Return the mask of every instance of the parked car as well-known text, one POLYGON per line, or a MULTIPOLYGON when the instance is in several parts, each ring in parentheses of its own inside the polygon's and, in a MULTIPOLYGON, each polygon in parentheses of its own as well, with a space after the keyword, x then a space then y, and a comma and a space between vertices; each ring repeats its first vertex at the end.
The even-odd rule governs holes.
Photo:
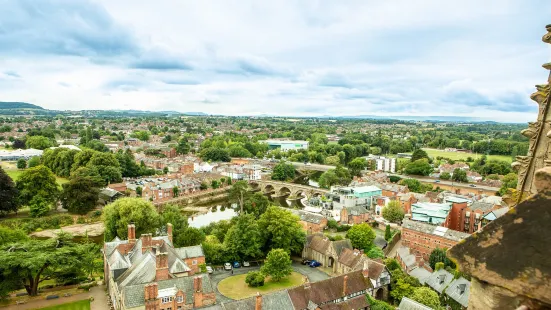
POLYGON ((440 183, 440 180, 435 180, 435 183, 440 183))
POLYGON ((212 274, 214 270, 213 269, 211 266, 206 266, 206 269, 209 274, 212 274))
POLYGON ((233 263, 233 268, 240 268, 241 267, 240 263, 236 261, 236 262, 233 263))
POLYGON ((243 263, 243 267, 250 267, 250 263, 248 261, 244 261, 243 263))
POLYGON ((312 260, 309 265, 310 267, 314 268, 318 267, 322 265, 321 263, 315 260, 312 260))
POLYGON ((471 187, 476 187, 476 185, 472 184, 468 185, 471 187))
POLYGON ((307 259, 303 259, 302 262, 303 265, 309 265, 311 262, 311 260, 307 259))
POLYGON ((306 163, 305 164, 305 165, 310 166, 312 165, 310 164, 312 163, 308 162, 306 163))
POLYGON ((230 270, 232 269, 232 265, 229 263, 225 263, 224 265, 224 269, 226 270, 230 270))

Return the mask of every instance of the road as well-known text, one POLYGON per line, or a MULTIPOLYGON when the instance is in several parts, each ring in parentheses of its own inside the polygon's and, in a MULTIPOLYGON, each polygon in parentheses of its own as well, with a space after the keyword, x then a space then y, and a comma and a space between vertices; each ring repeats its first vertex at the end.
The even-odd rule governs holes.
MULTIPOLYGON (((416 179, 422 182, 429 183, 433 183, 436 185, 441 184, 451 186, 458 188, 474 189, 472 188, 481 189, 487 191, 491 191, 495 192, 499 190, 499 188, 482 185, 467 183, 461 183, 449 181, 442 180, 438 180, 438 183, 436 179, 428 177, 416 176, 410 176, 395 174, 388 174, 404 178, 411 178, 416 179), (470 185, 476 185, 473 187, 470 185)), ((336 168, 334 166, 329 165, 313 164, 306 164, 298 162, 289 162, 298 169, 307 170, 325 171, 336 168)), ((267 163, 270 161, 264 161, 267 163)))

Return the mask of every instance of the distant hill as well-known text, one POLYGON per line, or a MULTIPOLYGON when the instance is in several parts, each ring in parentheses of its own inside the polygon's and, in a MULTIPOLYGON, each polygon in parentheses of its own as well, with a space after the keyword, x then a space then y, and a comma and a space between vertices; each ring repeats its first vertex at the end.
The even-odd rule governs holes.
POLYGON ((41 107, 33 104, 22 102, 4 102, 0 101, 0 109, 4 110, 9 109, 34 109, 45 110, 41 107))

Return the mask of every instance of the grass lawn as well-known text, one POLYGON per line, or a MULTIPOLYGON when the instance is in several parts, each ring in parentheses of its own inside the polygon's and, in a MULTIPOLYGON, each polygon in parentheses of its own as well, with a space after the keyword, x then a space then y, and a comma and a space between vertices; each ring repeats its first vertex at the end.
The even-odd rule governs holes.
POLYGON ((296 272, 292 272, 292 274, 284 279, 283 279, 278 282, 272 282, 268 276, 263 287, 250 287, 245 282, 246 274, 229 277, 219 282, 218 289, 223 295, 233 299, 242 299, 254 296, 258 293, 264 294, 276 291, 301 285, 305 280, 304 276, 296 272))
MULTIPOLYGON (((465 160, 469 157, 476 159, 483 155, 481 154, 454 152, 447 152, 443 150, 433 149, 427 148, 423 148, 424 152, 425 150, 429 156, 435 158, 439 156, 449 158, 453 160, 465 160)), ((487 155, 488 159, 493 159, 505 161, 511 164, 512 160, 511 156, 499 155, 487 155)))
MULTIPOLYGON (((15 162, 0 162, 0 165, 4 170, 12 179, 12 180, 16 181, 19 177, 22 174, 23 170, 17 169, 15 165, 15 162)), ((68 182, 68 179, 59 177, 56 176, 56 180, 59 186, 60 185, 61 185, 68 182)))
POLYGON ((90 302, 88 299, 84 299, 84 300, 58 305, 45 308, 39 308, 42 310, 90 310, 90 302))

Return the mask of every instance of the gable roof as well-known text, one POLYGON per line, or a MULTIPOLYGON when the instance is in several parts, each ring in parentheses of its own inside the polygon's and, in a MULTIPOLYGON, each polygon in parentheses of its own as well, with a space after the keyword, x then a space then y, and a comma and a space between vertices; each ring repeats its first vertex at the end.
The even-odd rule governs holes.
POLYGON ((323 215, 304 211, 300 210, 291 209, 292 213, 299 216, 300 220, 303 221, 311 223, 318 224, 325 218, 323 215))
POLYGON ((419 282, 423 285, 425 284, 427 279, 431 276, 432 273, 422 267, 414 267, 409 273, 409 275, 419 280, 419 282))
POLYGON ((358 265, 363 255, 359 250, 354 250, 346 248, 341 252, 341 254, 338 260, 340 264, 342 264, 348 267, 353 268, 358 265))
POLYGON ((424 305, 406 297, 403 297, 397 309, 400 310, 433 310, 433 308, 424 305))
POLYGON ((460 277, 449 284, 444 293, 463 306, 466 307, 468 306, 469 297, 470 293, 470 281, 462 277, 460 277))
POLYGON ((204 256, 204 251, 203 253, 202 245, 197 245, 195 246, 183 247, 179 248, 175 248, 175 250, 182 259, 199 257, 204 256))
POLYGON ((312 302, 318 305, 341 298, 349 294, 366 290, 372 287, 369 278, 364 277, 361 270, 357 270, 347 274, 331 278, 321 281, 303 285, 288 290, 290 298, 295 309, 307 309, 310 302, 312 302), (344 282, 346 276, 347 286, 346 292, 344 292, 344 282))
POLYGON ((426 284, 439 293, 442 293, 445 288, 453 281, 454 276, 443 268, 432 273, 426 280, 426 284))
MULTIPOLYGON (((268 310, 271 309, 292 309, 293 305, 286 289, 268 294, 262 296, 262 309, 268 310)), ((249 298, 222 303, 221 305, 224 310, 240 310, 255 309, 256 301, 257 296, 254 296, 249 298)))

